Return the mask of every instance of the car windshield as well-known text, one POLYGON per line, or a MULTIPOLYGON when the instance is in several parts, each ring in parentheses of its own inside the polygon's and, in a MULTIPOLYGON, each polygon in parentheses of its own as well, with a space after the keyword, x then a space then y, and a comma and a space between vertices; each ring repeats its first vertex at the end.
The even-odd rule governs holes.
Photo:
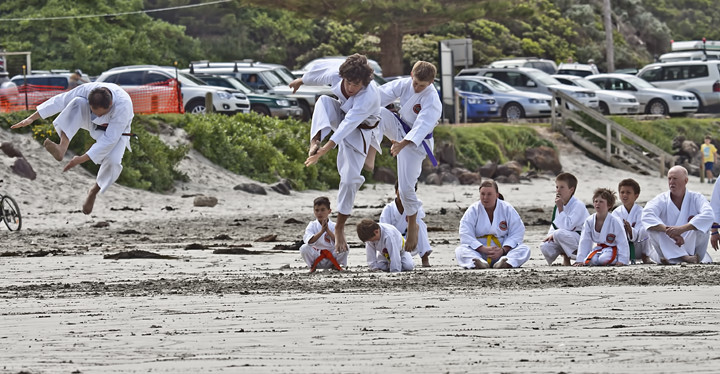
POLYGON ((536 81, 546 86, 553 85, 557 85, 561 84, 559 81, 548 74, 541 71, 527 71, 527 75, 536 81))
POLYGON ((504 92, 508 92, 517 91, 516 89, 498 80, 492 79, 483 79, 482 81, 494 90, 504 92))
POLYGON ((573 79, 572 81, 578 86, 585 88, 587 88, 593 90, 601 90, 601 87, 600 87, 594 83, 586 79, 573 79))
POLYGON ((178 80, 179 80, 181 84, 186 85, 193 86, 204 85, 208 85, 205 82, 189 74, 181 72, 178 72, 178 80))
POLYGON ((295 79, 291 72, 287 69, 285 68, 280 67, 273 69, 273 72, 279 76, 286 84, 290 83, 295 79))
POLYGON ((625 80, 634 86, 638 89, 643 89, 656 88, 646 81, 640 78, 632 76, 621 77, 625 80))
POLYGON ((266 70, 268 71, 264 71, 257 73, 262 76, 263 81, 267 84, 268 88, 287 85, 286 84, 282 78, 274 72, 270 70, 266 70))
MULTIPOLYGON (((210 85, 214 85, 221 80, 227 82, 232 88, 237 90, 245 94, 249 94, 253 93, 253 90, 242 82, 234 77, 230 76, 226 76, 224 77, 212 77, 200 78, 205 82, 210 85)), ((221 87, 226 87, 225 85, 221 87)))

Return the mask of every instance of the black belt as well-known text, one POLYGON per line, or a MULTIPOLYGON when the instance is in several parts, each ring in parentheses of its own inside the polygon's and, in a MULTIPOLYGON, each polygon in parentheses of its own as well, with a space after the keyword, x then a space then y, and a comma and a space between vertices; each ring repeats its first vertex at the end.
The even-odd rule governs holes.
POLYGON ((366 122, 363 122, 356 127, 363 130, 370 130, 374 129, 379 125, 379 121, 376 121, 375 123, 371 125, 366 122))
MULTIPOLYGON (((96 130, 102 131, 106 131, 108 126, 108 124, 96 124, 96 130)), ((120 135, 124 136, 128 136, 132 137, 137 138, 139 137, 134 133, 123 133, 120 135)))

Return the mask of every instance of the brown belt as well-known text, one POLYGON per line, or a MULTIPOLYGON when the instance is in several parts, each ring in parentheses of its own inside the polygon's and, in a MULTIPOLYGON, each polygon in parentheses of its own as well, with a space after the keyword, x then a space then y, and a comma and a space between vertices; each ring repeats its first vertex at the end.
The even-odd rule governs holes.
POLYGON ((377 121, 373 124, 372 125, 365 122, 363 122, 356 127, 363 130, 370 130, 374 129, 379 125, 379 121, 377 121))

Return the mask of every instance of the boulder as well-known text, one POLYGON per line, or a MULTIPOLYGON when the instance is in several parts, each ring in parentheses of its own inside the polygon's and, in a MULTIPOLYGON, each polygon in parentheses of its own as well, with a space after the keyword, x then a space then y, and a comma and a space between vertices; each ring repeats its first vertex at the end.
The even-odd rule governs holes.
POLYGON ((429 175, 428 175, 425 180, 425 184, 432 185, 442 185, 442 180, 439 173, 433 173, 429 175))
POLYGON ((490 161, 489 161, 479 168, 479 170, 480 176, 484 178, 493 178, 498 167, 497 163, 490 161))
POLYGON ((455 185, 459 184, 459 179, 453 174, 449 172, 443 172, 440 174, 441 184, 451 184, 455 185))
POLYGON ((514 175, 519 176, 522 172, 522 168, 520 164, 516 161, 511 161, 499 166, 496 171, 495 176, 496 180, 500 176, 507 176, 514 175))
POLYGON ((253 194, 263 195, 267 195, 267 190, 266 192, 265 188, 258 184, 252 183, 243 183, 234 187, 234 190, 239 190, 253 194))
POLYGON ((479 173, 475 173, 467 171, 462 173, 457 176, 458 180, 461 185, 480 185, 482 178, 479 173))
POLYGON ((13 158, 15 157, 22 158, 23 156, 21 152, 15 148, 13 144, 8 142, 3 142, 0 146, 0 150, 1 150, 9 157, 13 158))
POLYGON ((14 173, 20 176, 31 180, 35 180, 36 174, 31 166, 28 162, 24 157, 18 157, 15 161, 11 168, 14 173))
POLYGON ((563 170, 557 154, 553 148, 546 146, 539 146, 541 147, 528 148, 525 152, 525 157, 530 166, 540 171, 550 171, 557 175, 563 170))
POLYGON ((215 197, 201 195, 194 197, 194 206, 199 207, 213 207, 218 204, 218 199, 215 197))
POLYGON ((373 173, 373 179, 377 182, 385 183, 394 185, 396 180, 397 180, 397 176, 395 172, 391 168, 385 167, 377 167, 373 173))
POLYGON ((271 189, 276 192, 285 195, 290 195, 290 191, 292 190, 290 181, 286 179, 284 179, 274 185, 270 186, 271 189))
POLYGON ((436 146, 435 155, 439 163, 447 164, 453 166, 455 165, 456 161, 456 155, 454 145, 451 143, 445 143, 440 146, 436 146))

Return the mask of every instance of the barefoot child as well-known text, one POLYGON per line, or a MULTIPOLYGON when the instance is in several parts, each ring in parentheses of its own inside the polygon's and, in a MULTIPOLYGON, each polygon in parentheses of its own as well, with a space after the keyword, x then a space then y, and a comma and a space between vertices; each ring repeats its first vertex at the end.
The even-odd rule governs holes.
POLYGON ((608 213, 615 203, 615 193, 607 188, 599 188, 594 191, 593 198, 593 203, 596 213, 591 215, 585 220, 578 247, 577 260, 572 266, 622 266, 629 264, 629 245, 625 231, 625 227, 620 219, 608 213))
POLYGON ((540 249, 549 265, 559 256, 563 256, 563 265, 567 266, 571 265, 571 259, 575 260, 582 227, 585 220, 590 214, 584 204, 578 199, 573 197, 578 183, 576 177, 569 173, 561 173, 555 178, 556 189, 555 206, 553 210, 552 220, 548 235, 541 244, 540 249))
POLYGON ((28 126, 38 119, 47 118, 55 114, 60 113, 52 122, 60 138, 59 145, 46 138, 44 145, 47 151, 58 161, 62 161, 71 140, 80 128, 86 130, 97 141, 82 155, 74 156, 66 165, 63 170, 65 172, 78 165, 88 161, 100 164, 95 184, 91 187, 82 208, 84 215, 92 212, 97 194, 104 191, 117 180, 123 168, 121 162, 125 149, 130 150, 131 123, 134 115, 131 98, 121 87, 111 83, 86 83, 66 92, 57 95, 40 104, 32 115, 12 126, 12 129, 28 126))
POLYGON ((335 234, 334 236, 335 223, 330 220, 329 216, 331 212, 329 199, 323 196, 315 199, 313 203, 313 208, 316 219, 308 224, 303 239, 305 243, 300 248, 300 253, 312 273, 317 269, 327 269, 334 268, 337 270, 342 270, 341 266, 347 266, 347 261, 348 251, 339 252, 335 250, 335 234))
POLYGON ((413 252, 418 244, 418 227, 416 217, 421 206, 414 187, 421 173, 423 160, 429 156, 434 165, 438 164, 432 154, 434 143, 432 133, 442 114, 442 106, 437 90, 433 84, 437 71, 433 64, 423 61, 417 61, 413 67, 410 78, 398 79, 385 84, 380 87, 381 108, 380 113, 383 132, 392 142, 390 153, 397 158, 397 169, 399 185, 399 195, 408 217, 408 223, 406 249, 413 252), (399 99, 401 107, 398 116, 387 110, 385 106, 399 99))
MULTIPOLYGON (((380 223, 385 223, 390 224, 397 228, 403 236, 407 235, 409 217, 407 215, 399 195, 398 188, 398 184, 396 181, 395 186, 395 191, 396 197, 393 202, 386 205, 383 210, 380 217, 380 223)), ((410 252, 412 254, 418 254, 422 261, 422 267, 429 267, 429 257, 432 251, 428 237, 427 226, 422 220, 425 215, 421 205, 416 215, 416 220, 418 227, 418 245, 415 250, 410 252)))
POLYGON ((531 252, 528 246, 523 243, 525 227, 518 213, 510 204, 499 198, 498 185, 492 181, 481 182, 480 191, 480 200, 469 207, 466 211, 461 220, 459 229, 461 245, 455 249, 457 264, 466 269, 509 268, 519 267, 529 260, 531 252))
POLYGON ((641 222, 642 218, 643 209, 640 205, 636 204, 640 191, 640 185, 633 179, 624 179, 619 184, 618 188, 621 205, 616 208, 612 214, 623 222, 629 242, 630 250, 630 259, 633 264, 636 259, 642 259, 642 263, 649 264, 660 262, 656 251, 652 246, 647 233, 641 222))
POLYGON ((338 194, 338 213, 336 229, 335 247, 338 252, 348 251, 344 230, 346 221, 350 217, 357 192, 364 181, 361 171, 372 148, 380 152, 382 133, 379 124, 380 102, 377 85, 373 81, 373 70, 369 65, 366 57, 358 54, 351 55, 339 66, 334 62, 321 63, 289 84, 294 93, 302 84, 315 85, 330 85, 337 99, 326 96, 322 96, 318 99, 314 108, 311 126, 309 158, 305 161, 305 166, 313 165, 324 155, 332 149, 338 146, 337 169, 340 175, 338 194), (328 136, 331 131, 335 132, 324 146, 320 147, 321 140, 328 136))
POLYGON ((403 239, 401 234, 394 226, 383 223, 378 223, 369 219, 364 219, 357 225, 357 231, 359 239, 365 243, 366 249, 367 261, 370 271, 385 271, 396 272, 413 270, 414 264, 411 254, 403 249, 403 239))

